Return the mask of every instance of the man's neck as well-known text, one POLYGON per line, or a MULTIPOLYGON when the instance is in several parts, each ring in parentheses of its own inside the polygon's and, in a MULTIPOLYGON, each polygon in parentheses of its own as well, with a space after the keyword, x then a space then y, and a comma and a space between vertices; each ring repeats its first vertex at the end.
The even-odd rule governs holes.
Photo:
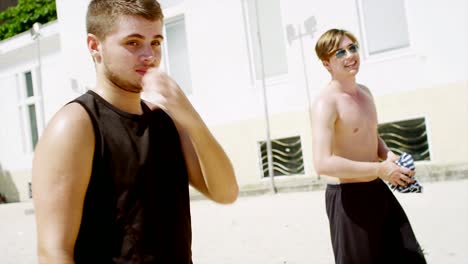
POLYGON ((141 93, 133 93, 116 86, 105 78, 103 79, 99 79, 98 78, 96 88, 93 90, 108 102, 117 108, 125 112, 133 114, 142 114, 143 112, 141 105, 141 93))
POLYGON ((355 78, 354 76, 352 77, 348 77, 342 78, 336 77, 332 77, 331 83, 336 85, 339 89, 346 93, 353 94, 354 94, 357 92, 358 86, 355 78))

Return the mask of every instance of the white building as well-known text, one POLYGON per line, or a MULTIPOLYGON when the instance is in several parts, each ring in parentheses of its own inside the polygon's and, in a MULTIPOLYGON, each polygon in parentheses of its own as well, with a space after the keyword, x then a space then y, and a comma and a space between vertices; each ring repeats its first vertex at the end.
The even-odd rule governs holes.
MULTIPOLYGON (((313 170, 309 107, 320 89, 329 81, 329 75, 315 55, 314 46, 320 34, 331 28, 344 28, 354 33, 360 41, 362 61, 358 81, 367 85, 375 94, 380 123, 409 122, 411 132, 418 124, 419 134, 406 142, 417 141, 423 154, 419 164, 425 171, 465 167, 468 162, 468 49, 468 2, 464 0, 449 0, 442 2, 435 0, 365 0, 349 1, 341 0, 319 1, 293 0, 203 0, 193 1, 167 0, 162 2, 165 9, 166 39, 164 67, 177 79, 231 158, 242 189, 267 187, 271 182, 263 176, 259 143, 266 140, 266 123, 263 98, 260 49, 262 50, 271 138, 275 140, 285 139, 274 145, 274 154, 282 153, 275 160, 275 173, 289 175, 276 177, 276 183, 281 186, 299 182, 311 182, 318 178, 313 170), (261 47, 257 38, 257 29, 261 37, 261 47)), ((34 143, 40 135, 45 124, 62 105, 94 85, 94 68, 85 44, 85 13, 88 1, 57 1, 58 21, 43 26, 39 39, 33 40, 28 32, 0 42, 0 115, 2 122, 0 133, 0 191, 11 201, 29 199, 29 187, 34 143)))

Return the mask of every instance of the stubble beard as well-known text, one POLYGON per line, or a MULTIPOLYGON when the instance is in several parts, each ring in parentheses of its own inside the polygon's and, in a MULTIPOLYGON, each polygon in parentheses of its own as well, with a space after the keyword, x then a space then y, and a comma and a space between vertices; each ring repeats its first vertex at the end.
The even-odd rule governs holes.
POLYGON ((142 91, 142 87, 141 83, 135 83, 124 79, 120 77, 108 67, 108 65, 104 63, 104 74, 105 76, 109 81, 111 83, 116 87, 125 91, 133 93, 141 93, 142 91))

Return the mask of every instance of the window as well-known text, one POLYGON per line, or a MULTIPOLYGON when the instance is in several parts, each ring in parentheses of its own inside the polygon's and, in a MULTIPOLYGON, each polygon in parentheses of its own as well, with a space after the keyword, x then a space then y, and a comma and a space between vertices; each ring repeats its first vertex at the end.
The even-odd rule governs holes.
POLYGON ((166 61, 165 66, 167 71, 176 81, 186 94, 190 94, 192 91, 192 82, 191 77, 187 42, 186 35, 185 21, 184 16, 179 16, 170 20, 165 24, 166 38, 165 52, 166 56, 166 61))
POLYGON ((367 49, 368 55, 371 55, 393 50, 409 47, 410 43, 405 7, 405 0, 382 0, 378 1, 372 0, 360 0, 361 20, 361 24, 363 31, 367 49))
POLYGON ((399 155, 405 152, 411 155, 415 161, 426 160, 430 160, 429 144, 428 142, 425 118, 419 118, 415 119, 388 123, 384 124, 380 124, 378 130, 381 137, 392 151, 399 155))
POLYGON ((246 0, 248 30, 250 35, 251 49, 255 71, 255 77, 258 81, 261 77, 261 54, 263 58, 263 65, 266 78, 277 76, 288 72, 285 38, 283 30, 283 25, 281 16, 280 1, 278 0, 246 0), (258 34, 261 38, 261 48, 259 43, 258 34))
MULTIPOLYGON (((304 174, 304 165, 302 151, 301 140, 299 136, 286 138, 271 140, 273 166, 274 176, 304 174)), ((269 177, 267 149, 265 140, 259 143, 261 162, 262 172, 262 177, 269 177)))
POLYGON ((43 128, 39 126, 42 124, 38 121, 43 118, 40 112, 42 108, 42 101, 41 97, 38 93, 37 84, 36 78, 38 77, 35 72, 31 71, 27 71, 19 75, 19 81, 20 85, 19 94, 20 101, 19 102, 20 118, 23 122, 23 133, 26 139, 25 142, 25 151, 33 151, 38 141, 39 135, 39 131, 43 128))

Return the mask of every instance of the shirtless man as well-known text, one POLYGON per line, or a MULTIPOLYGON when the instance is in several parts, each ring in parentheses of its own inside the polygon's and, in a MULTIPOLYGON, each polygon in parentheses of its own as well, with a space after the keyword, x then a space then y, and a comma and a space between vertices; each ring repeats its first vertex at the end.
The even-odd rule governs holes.
POLYGON ((315 47, 317 55, 331 75, 331 80, 317 99, 313 108, 313 142, 314 164, 317 174, 328 176, 329 182, 326 191, 326 208, 330 224, 331 237, 336 263, 357 263, 361 264, 372 263, 425 263, 424 257, 407 218, 403 210, 383 180, 402 187, 412 182, 413 171, 395 164, 398 156, 388 149, 385 143, 379 136, 377 130, 378 123, 376 109, 373 98, 368 88, 355 82, 360 63, 358 40, 349 32, 339 29, 331 29, 321 36, 315 47))

